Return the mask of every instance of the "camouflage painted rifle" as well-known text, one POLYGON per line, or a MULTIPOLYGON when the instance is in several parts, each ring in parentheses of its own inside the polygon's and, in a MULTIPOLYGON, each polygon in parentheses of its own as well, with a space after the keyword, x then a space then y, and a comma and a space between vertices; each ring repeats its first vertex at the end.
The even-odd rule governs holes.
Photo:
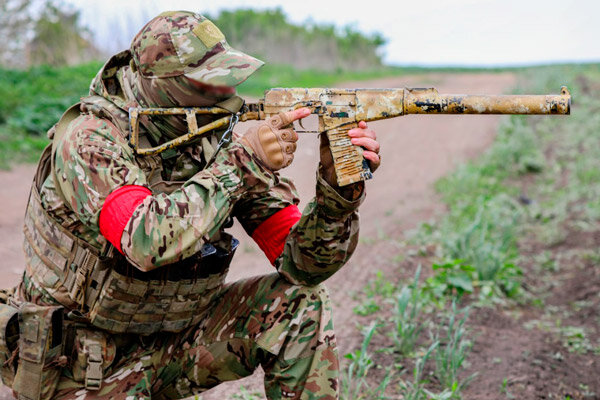
POLYGON ((133 108, 129 110, 130 122, 130 144, 139 155, 157 154, 167 149, 181 145, 202 134, 214 129, 228 127, 222 141, 227 141, 233 127, 237 121, 263 120, 275 114, 307 106, 318 116, 318 132, 328 134, 339 186, 343 186, 362 180, 371 178, 371 173, 359 147, 352 145, 346 132, 357 126, 359 121, 372 121, 412 114, 570 114, 571 95, 564 85, 559 95, 440 95, 435 88, 351 89, 317 88, 275 88, 266 91, 264 98, 255 103, 244 104, 239 112, 234 114, 219 107, 199 108, 133 108), (157 147, 140 149, 138 139, 139 115, 173 115, 182 114, 186 116, 189 132, 185 135, 157 147), (226 114, 226 116, 198 128, 196 114, 226 114))

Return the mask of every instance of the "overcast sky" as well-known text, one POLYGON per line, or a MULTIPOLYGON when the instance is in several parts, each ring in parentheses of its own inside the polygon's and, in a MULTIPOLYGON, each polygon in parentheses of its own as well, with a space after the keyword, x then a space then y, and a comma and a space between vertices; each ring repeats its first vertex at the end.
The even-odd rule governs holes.
POLYGON ((222 9, 232 9, 250 6, 259 9, 281 7, 292 22, 301 23, 309 19, 316 22, 331 23, 340 26, 350 24, 365 32, 379 32, 389 40, 384 49, 384 60, 390 64, 449 65, 517 65, 552 62, 600 61, 600 0, 429 0, 425 1, 381 0, 350 1, 346 0, 313 0, 291 1, 255 0, 251 2, 239 0, 218 1, 186 0, 104 0, 99 2, 86 0, 66 0, 82 10, 83 21, 94 33, 101 45, 116 44, 112 50, 127 47, 133 34, 149 19, 163 10, 181 9, 215 14, 222 9))

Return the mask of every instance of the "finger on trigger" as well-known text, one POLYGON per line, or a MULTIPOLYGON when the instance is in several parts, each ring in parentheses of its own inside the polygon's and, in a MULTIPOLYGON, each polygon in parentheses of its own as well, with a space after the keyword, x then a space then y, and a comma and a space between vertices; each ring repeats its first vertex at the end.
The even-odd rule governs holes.
POLYGON ((311 114, 311 110, 307 107, 303 107, 301 108, 284 113, 286 116, 287 120, 289 120, 288 124, 292 122, 306 117, 311 114))
POLYGON ((359 128, 365 129, 366 127, 367 129, 367 125, 365 121, 360 121, 358 124, 359 128))

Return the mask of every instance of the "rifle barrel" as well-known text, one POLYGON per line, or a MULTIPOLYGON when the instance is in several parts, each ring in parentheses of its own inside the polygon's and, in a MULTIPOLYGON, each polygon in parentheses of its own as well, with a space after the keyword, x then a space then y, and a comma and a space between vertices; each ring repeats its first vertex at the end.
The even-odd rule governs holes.
POLYGON ((559 114, 566 115, 570 114, 571 96, 567 88, 563 85, 560 95, 440 95, 434 88, 419 89, 421 88, 405 89, 403 103, 403 114, 527 114, 559 114))

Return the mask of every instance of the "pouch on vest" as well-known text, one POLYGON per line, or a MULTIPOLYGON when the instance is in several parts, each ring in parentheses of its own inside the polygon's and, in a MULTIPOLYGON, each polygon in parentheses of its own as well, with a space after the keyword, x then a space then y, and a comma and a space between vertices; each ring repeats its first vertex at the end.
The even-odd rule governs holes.
POLYGON ((76 328, 72 354, 73 364, 72 369, 73 379, 78 382, 83 382, 87 390, 99 390, 102 382, 103 377, 115 359, 116 351, 116 346, 114 341, 108 333, 96 330, 81 328, 76 328))
POLYGON ((8 304, 0 304, 0 374, 3 384, 12 388, 17 366, 17 350, 19 334, 18 309, 8 304))
POLYGON ((62 356, 63 308, 59 306, 41 306, 30 303, 23 303, 19 310, 19 358, 17 370, 13 386, 13 391, 18 394, 18 400, 44 400, 52 398, 58 383, 62 367, 66 361, 66 357, 62 356))

